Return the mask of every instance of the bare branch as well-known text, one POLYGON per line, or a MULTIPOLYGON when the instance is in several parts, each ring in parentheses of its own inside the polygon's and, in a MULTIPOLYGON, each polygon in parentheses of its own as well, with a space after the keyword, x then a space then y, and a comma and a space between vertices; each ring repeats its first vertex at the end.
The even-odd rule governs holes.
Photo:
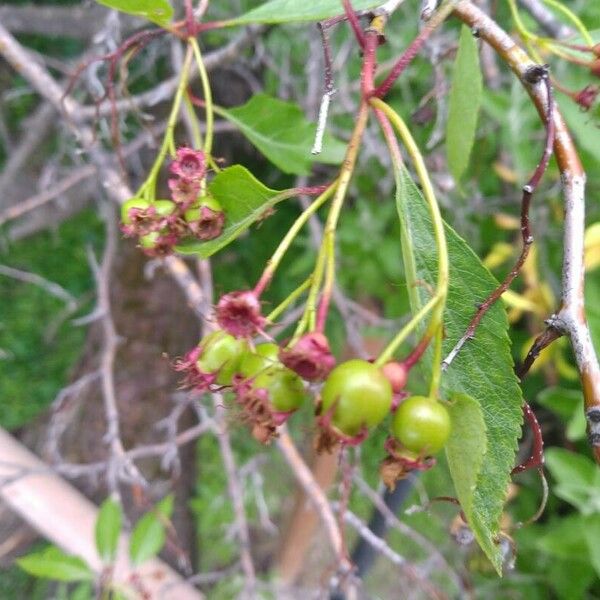
POLYGON ((48 280, 37 274, 28 272, 2 265, 0 265, 0 274, 14 279, 34 285, 43 289, 48 293, 66 303, 69 307, 73 307, 77 306, 77 299, 60 285, 54 282, 48 280))
POLYGON ((344 553, 344 547, 342 535, 339 529, 335 516, 332 511, 325 494, 316 481, 312 473, 302 458, 288 432, 285 424, 279 428, 279 436, 277 440, 277 445, 291 469, 295 477, 307 495, 324 524, 331 544, 335 554, 338 558, 342 573, 350 570, 350 564, 344 553))

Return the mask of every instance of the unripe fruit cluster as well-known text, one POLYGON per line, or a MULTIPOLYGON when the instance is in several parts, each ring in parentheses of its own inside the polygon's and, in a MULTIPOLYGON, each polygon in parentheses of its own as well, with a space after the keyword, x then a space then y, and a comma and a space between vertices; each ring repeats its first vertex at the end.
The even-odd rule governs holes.
POLYGON ((328 449, 337 444, 353 445, 362 442, 371 430, 381 424, 388 414, 393 413, 391 426, 392 436, 388 450, 395 469, 400 473, 415 468, 425 468, 433 464, 423 460, 442 449, 450 433, 450 419, 445 406, 435 399, 422 396, 414 396, 402 399, 409 369, 401 362, 391 362, 381 367, 365 360, 351 359, 336 366, 326 338, 321 332, 306 334, 289 347, 280 348, 276 343, 263 343, 253 346, 247 337, 236 337, 221 329, 207 335, 176 367, 186 374, 185 384, 200 391, 229 388, 242 412, 242 420, 250 425, 254 436, 263 443, 270 441, 276 434, 276 428, 306 402, 308 395, 307 382, 324 381, 317 399, 317 423, 320 429, 319 449, 328 449), (395 398, 399 403, 395 410, 395 398))
POLYGON ((172 253, 174 246, 186 237, 193 237, 200 240, 211 240, 221 235, 225 220, 225 214, 217 200, 206 194, 200 194, 203 180, 206 174, 204 153, 188 148, 179 148, 176 159, 171 165, 171 171, 174 176, 168 181, 171 190, 172 200, 163 199, 150 201, 140 197, 135 197, 124 203, 121 211, 122 231, 127 236, 138 237, 140 246, 146 254, 153 256, 162 256, 172 253))

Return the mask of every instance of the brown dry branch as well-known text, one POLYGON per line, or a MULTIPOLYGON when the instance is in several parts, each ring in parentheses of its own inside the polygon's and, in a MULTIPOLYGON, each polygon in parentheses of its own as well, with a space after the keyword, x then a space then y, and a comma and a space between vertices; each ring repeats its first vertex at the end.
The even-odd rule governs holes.
MULTIPOLYGON (((177 74, 172 77, 163 81, 154 88, 115 102, 113 107, 108 99, 97 106, 79 106, 76 114, 80 120, 92 120, 98 117, 110 116, 114 108, 118 112, 136 110, 142 108, 154 106, 171 98, 175 92, 179 81, 179 75, 177 74)), ((244 49, 250 45, 265 29, 261 26, 253 26, 244 30, 226 45, 204 56, 204 65, 208 73, 229 63, 236 59, 244 49)), ((190 75, 190 84, 199 76, 193 71, 190 75)))
POLYGON ((279 436, 277 440, 277 445, 301 487, 319 515, 326 529, 334 554, 338 561, 341 574, 346 574, 351 570, 351 566, 347 558, 344 554, 344 548, 343 537, 326 495, 315 479, 313 474, 305 462, 294 443, 285 424, 279 428, 279 436))

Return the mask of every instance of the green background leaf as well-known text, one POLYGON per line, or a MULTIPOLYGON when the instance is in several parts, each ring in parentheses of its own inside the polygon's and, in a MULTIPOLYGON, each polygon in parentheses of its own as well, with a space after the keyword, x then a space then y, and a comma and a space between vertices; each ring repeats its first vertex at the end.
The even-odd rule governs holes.
POLYGON ((482 98, 482 78, 479 63, 479 56, 477 44, 469 28, 463 25, 461 31, 458 51, 455 62, 449 98, 448 115, 446 135, 446 151, 449 170, 458 183, 468 167, 470 155, 474 144, 478 115, 482 98))
POLYGON ((263 217, 267 211, 280 201, 290 198, 296 193, 290 190, 278 191, 269 189, 260 182, 244 167, 240 165, 234 165, 220 172, 209 185, 209 190, 213 197, 219 201, 226 215, 224 230, 218 238, 204 242, 195 241, 182 244, 176 247, 177 251, 183 254, 196 254, 203 258, 207 258, 227 245, 240 235, 254 223, 263 217))
POLYGON ((576 454, 561 448, 550 448, 545 451, 545 460, 547 468, 555 480, 555 485, 551 488, 554 494, 573 505, 584 515, 600 512, 600 471, 592 460, 582 455, 576 454))
POLYGON ((60 581, 69 582, 84 581, 93 579, 93 574, 85 562, 81 558, 67 554, 55 546, 51 546, 44 551, 30 554, 18 559, 17 564, 24 570, 35 577, 46 578, 60 581))
POLYGON ((566 437, 571 441, 577 441, 585 438, 586 434, 586 421, 585 417, 583 395, 581 390, 566 389, 559 387, 553 387, 543 390, 537 397, 537 403, 551 410, 560 416, 566 423, 566 437))
MULTIPOLYGON (((236 25, 254 23, 278 23, 312 21, 316 21, 342 14, 343 10, 340 0, 311 0, 303 2, 302 0, 271 0, 239 17, 227 22, 228 25, 236 25)), ((376 0, 353 0, 352 5, 355 11, 369 9, 378 6, 383 2, 376 0)))
POLYGON ((146 19, 158 25, 163 26, 169 23, 173 16, 173 9, 168 0, 95 0, 100 4, 119 11, 146 19))
POLYGON ((301 108, 295 104, 283 101, 264 94, 256 94, 244 105, 228 109, 219 108, 218 112, 235 125, 264 156, 285 173, 303 175, 310 173, 312 163, 317 162, 332 164, 339 164, 344 159, 345 145, 334 137, 326 134, 323 141, 323 151, 318 155, 310 154, 317 126, 307 121, 301 108))
POLYGON ((122 517, 121 506, 111 498, 107 498, 101 506, 98 515, 95 528, 95 533, 96 547, 101 558, 105 561, 110 561, 115 558, 120 533, 122 525, 122 517))
POLYGON ((154 510, 145 514, 136 524, 131 534, 129 552, 131 561, 134 565, 138 565, 158 554, 162 548, 166 539, 165 526, 162 521, 169 518, 173 509, 173 496, 169 495, 156 505, 154 510))
POLYGON ((468 520, 472 520, 472 505, 478 478, 487 449, 486 426, 480 405, 472 398, 465 394, 451 394, 451 402, 447 407, 451 418, 452 428, 450 436, 446 446, 446 453, 451 474, 462 509, 468 520))
MULTIPOLYGON (((442 377, 442 386, 446 391, 461 392, 471 397, 480 405, 485 423, 487 436, 487 448, 472 499, 470 525, 481 547, 500 573, 502 566, 502 559, 495 541, 504 504, 522 422, 522 393, 513 370, 513 364, 507 332, 508 324, 505 309, 497 302, 488 312, 477 329, 475 339, 468 342, 442 377)), ((448 353, 467 328, 476 306, 496 287, 497 282, 462 238, 450 226, 445 227, 450 264, 449 290, 444 323, 445 329, 444 354, 448 353)), ((403 169, 397 176, 400 181, 396 197, 402 231, 409 231, 410 243, 402 246, 408 278, 414 262, 415 277, 434 287, 437 273, 437 255, 431 220, 424 200, 407 171, 403 169), (406 257, 406 245, 411 250, 406 257)), ((416 284, 417 299, 421 305, 428 296, 426 286, 416 284)), ((411 301, 415 310, 413 294, 411 301)))
POLYGON ((600 513, 595 513, 595 514, 585 517, 583 523, 583 536, 586 542, 591 564, 593 565, 599 578, 600 576, 600 545, 598 541, 600 538, 600 513))

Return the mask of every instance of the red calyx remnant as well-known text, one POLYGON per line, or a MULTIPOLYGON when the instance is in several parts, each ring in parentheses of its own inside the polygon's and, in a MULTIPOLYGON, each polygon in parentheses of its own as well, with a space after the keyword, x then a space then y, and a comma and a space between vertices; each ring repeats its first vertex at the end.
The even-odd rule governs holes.
POLYGON ((596 86, 588 85, 580 91, 574 94, 573 98, 577 104, 579 104, 585 111, 589 110, 593 105, 600 91, 596 86))
POLYGON ((294 371, 304 379, 308 381, 315 382, 324 380, 336 364, 335 359, 331 352, 327 338, 324 334, 317 332, 313 332, 303 336, 290 348, 282 349, 279 354, 279 358, 285 366, 294 371))
POLYGON ((217 373, 203 373, 198 367, 198 361, 203 351, 201 347, 197 346, 185 354, 183 358, 177 360, 174 365, 174 369, 185 374, 182 387, 187 388, 192 388, 198 391, 206 391, 214 384, 217 377, 217 373))
POLYGON ((152 232, 140 238, 140 242, 139 246, 146 255, 152 257, 162 257, 170 255, 178 241, 178 237, 175 233, 169 232, 164 233, 152 232))
POLYGON ((168 184, 171 191, 173 200, 180 206, 180 210, 185 210, 195 202, 198 196, 200 189, 200 183, 205 176, 207 171, 205 155, 202 151, 193 149, 188 147, 182 147, 177 150, 175 159, 171 165, 170 170, 176 177, 169 180, 168 184))
POLYGON ((277 435, 277 426, 282 425, 294 411, 284 412, 274 410, 269 399, 269 393, 267 389, 254 387, 252 378, 244 379, 239 376, 235 376, 233 385, 236 396, 236 402, 242 410, 242 419, 251 429, 253 437, 261 444, 269 444, 277 435))
POLYGON ((188 227, 195 237, 201 240, 209 240, 218 237, 222 231, 225 219, 225 215, 223 211, 215 211, 205 205, 199 208, 199 215, 197 219, 188 223, 188 227))
POLYGON ((252 337, 261 330, 264 325, 266 320, 261 314, 261 306, 258 297, 250 290, 244 291, 236 291, 223 295, 216 306, 216 317, 219 324, 225 331, 236 337, 252 337))
POLYGON ((182 147, 177 150, 175 159, 170 167, 171 172, 182 179, 189 180, 200 180, 206 175, 206 162, 204 153, 200 150, 195 150, 188 147, 182 147))
POLYGON ((391 490, 393 490, 398 480, 406 478, 412 471, 423 471, 432 468, 436 462, 434 458, 421 456, 406 450, 394 437, 389 437, 386 441, 384 447, 388 455, 380 464, 380 475, 385 485, 391 490))
MULTIPOLYGON (((320 415, 317 420, 317 425, 319 429, 319 434, 316 439, 315 445, 315 449, 318 454, 325 452, 331 453, 335 447, 339 444, 347 446, 356 446, 362 443, 368 437, 368 427, 364 424, 355 436, 350 436, 345 434, 333 425, 332 421, 336 407, 336 403, 333 403, 326 412, 320 415)), ((322 403, 319 397, 320 407, 317 408, 317 415, 321 409, 322 403)))
POLYGON ((171 192, 171 196, 173 200, 180 208, 180 210, 185 210, 194 203, 200 190, 200 181, 184 179, 182 178, 172 178, 168 180, 168 185, 171 192))

